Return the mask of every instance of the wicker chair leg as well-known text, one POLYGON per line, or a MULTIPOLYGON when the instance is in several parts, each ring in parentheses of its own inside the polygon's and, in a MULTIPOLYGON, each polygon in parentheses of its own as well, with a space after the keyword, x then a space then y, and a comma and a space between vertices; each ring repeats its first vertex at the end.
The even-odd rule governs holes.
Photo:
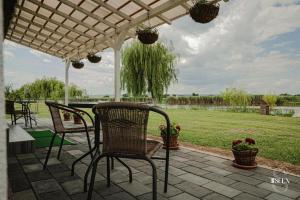
POLYGON ((110 158, 111 157, 107 156, 107 187, 111 186, 110 185, 110 158))
MULTIPOLYGON (((87 140, 88 142, 89 150, 91 151, 92 148, 90 139, 88 131, 86 131, 87 140)), ((93 159, 93 155, 91 153, 91 159, 93 159)))
POLYGON ((111 170, 115 169, 114 168, 114 159, 115 158, 111 157, 111 170))
POLYGON ((169 150, 167 146, 166 153, 166 157, 165 170, 165 174, 164 189, 164 193, 166 193, 168 188, 168 182, 169 168, 169 150))
MULTIPOLYGON (((90 171, 92 168, 93 164, 95 161, 95 159, 99 151, 97 150, 96 149, 95 156, 94 154, 93 158, 90 163, 86 171, 84 178, 84 192, 87 192, 88 183, 88 179, 90 171)), ((100 157, 100 154, 99 155, 100 157)))
POLYGON ((57 159, 60 159, 61 150, 62 148, 65 135, 65 133, 63 133, 60 144, 59 150, 57 155, 57 159))
POLYGON ((124 166, 128 169, 129 173, 129 181, 131 184, 133 179, 132 176, 132 171, 130 167, 124 162, 120 159, 116 157, 117 160, 124 166))
POLYGON ((157 172, 156 167, 154 163, 151 159, 147 158, 144 160, 147 160, 151 165, 153 173, 152 178, 153 179, 152 182, 153 186, 152 184, 153 188, 153 200, 157 200, 157 172))
POLYGON ((91 178, 89 189, 88 193, 88 197, 87 200, 91 200, 92 199, 92 195, 94 186, 95 179, 97 168, 98 163, 100 160, 100 159, 104 157, 103 155, 98 157, 97 158, 94 163, 93 166, 93 168, 91 178))
POLYGON ((74 176, 75 164, 85 157, 90 154, 92 154, 92 152, 96 149, 97 149, 96 152, 97 153, 98 152, 98 148, 96 146, 92 148, 92 149, 81 156, 72 163, 71 174, 73 176, 74 176))
POLYGON ((46 157, 43 167, 43 170, 45 170, 47 166, 48 160, 51 153, 52 147, 54 142, 55 136, 56 138, 57 133, 54 133, 54 135, 52 137, 48 151, 46 157))

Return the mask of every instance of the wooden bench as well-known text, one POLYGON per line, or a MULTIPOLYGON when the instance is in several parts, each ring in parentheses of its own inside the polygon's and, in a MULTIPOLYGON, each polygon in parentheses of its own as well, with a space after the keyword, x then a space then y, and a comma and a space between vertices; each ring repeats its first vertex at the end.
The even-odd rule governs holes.
POLYGON ((10 155, 24 153, 30 153, 34 152, 35 147, 34 146, 35 140, 31 135, 18 125, 10 125, 8 128, 8 154, 10 155))

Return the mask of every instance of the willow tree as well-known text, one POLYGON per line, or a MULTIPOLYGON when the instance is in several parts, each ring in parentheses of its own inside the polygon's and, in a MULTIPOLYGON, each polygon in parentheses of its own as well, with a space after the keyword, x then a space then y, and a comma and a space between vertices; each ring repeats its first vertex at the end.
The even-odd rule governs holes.
POLYGON ((122 89, 126 89, 128 93, 136 97, 141 96, 150 92, 152 99, 160 101, 170 85, 172 83, 177 81, 176 71, 175 67, 176 61, 176 56, 172 50, 172 49, 160 42, 156 42, 155 44, 151 45, 144 45, 138 41, 134 41, 128 46, 123 49, 122 54, 122 65, 121 77, 122 89))

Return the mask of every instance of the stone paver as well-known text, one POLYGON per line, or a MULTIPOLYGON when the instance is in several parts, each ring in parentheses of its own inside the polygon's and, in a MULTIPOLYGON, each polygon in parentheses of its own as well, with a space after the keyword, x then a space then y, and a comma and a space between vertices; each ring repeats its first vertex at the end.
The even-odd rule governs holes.
POLYGON ((43 170, 43 168, 42 164, 38 163, 35 164, 23 165, 23 168, 26 173, 37 171, 39 171, 43 170))
POLYGON ((195 197, 186 193, 181 193, 183 194, 180 194, 174 197, 170 198, 170 200, 184 200, 182 199, 187 200, 197 200, 199 199, 195 197))
POLYGON ((213 166, 210 166, 208 167, 203 168, 204 170, 212 172, 218 174, 225 176, 233 173, 213 166))
POLYGON ((290 198, 276 193, 272 193, 265 198, 268 200, 293 200, 290 198))
POLYGON ((59 184, 54 180, 56 179, 47 179, 49 180, 44 180, 33 182, 32 181, 32 185, 36 193, 40 194, 43 193, 51 192, 59 190, 61 190, 61 188, 59 184))
POLYGON ((136 198, 132 196, 125 192, 119 192, 121 193, 117 193, 109 196, 104 199, 108 200, 135 200, 136 198))
POLYGON ((237 196, 232 199, 236 200, 263 200, 263 199, 246 193, 242 193, 237 196))
POLYGON ((199 176, 189 173, 179 176, 178 177, 182 179, 195 184, 200 185, 200 186, 205 184, 211 181, 209 179, 203 178, 199 176))
POLYGON ((249 177, 238 174, 230 174, 232 175, 228 175, 227 177, 232 179, 235 180, 246 183, 252 185, 257 185, 261 183, 262 183, 262 181, 249 177))
POLYGON ((226 186, 222 184, 221 184, 213 181, 203 185, 203 187, 204 187, 216 192, 228 197, 232 198, 232 197, 236 196, 242 192, 231 187, 226 186))
MULTIPOLYGON (((170 163, 168 193, 163 193, 165 173, 165 162, 160 160, 154 160, 157 167, 158 183, 158 200, 194 200, 198 199, 205 200, 279 200, 288 200, 295 199, 300 200, 300 178, 261 167, 253 170, 243 170, 235 168, 231 165, 232 161, 204 153, 190 150, 182 147, 179 151, 170 151, 170 163), (287 191, 279 187, 274 191, 274 185, 270 184, 270 177, 274 177, 274 173, 280 177, 288 178, 290 182, 287 191)), ((54 147, 46 170, 42 170, 42 164, 45 158, 47 152, 47 148, 37 149, 34 154, 23 154, 8 158, 8 174, 12 191, 16 200, 86 200, 88 194, 83 192, 83 180, 87 167, 90 162, 90 157, 87 157, 76 165, 75 170, 75 176, 71 176, 70 168, 74 160, 88 150, 86 138, 83 134, 79 134, 66 135, 67 139, 72 138, 78 141, 77 145, 64 145, 61 154, 60 160, 55 159, 59 148, 54 147)), ((148 162, 139 160, 123 159, 131 168, 133 172, 133 183, 129 183, 128 170, 123 166, 119 162, 115 161, 115 167, 111 172, 111 186, 107 188, 106 181, 106 158, 99 162, 96 175, 96 180, 93 195, 93 200, 152 200, 152 169, 148 162)), ((160 149, 157 153, 158 156, 165 156, 165 151, 160 149)), ((44 127, 43 130, 48 129, 44 127)))
POLYGON ((35 196, 32 190, 22 190, 24 191, 14 193, 14 200, 36 200, 35 196))
MULTIPOLYGON (((164 182, 159 182, 158 181, 157 186, 158 193, 165 197, 170 197, 175 196, 181 193, 183 192, 179 189, 171 185, 168 185, 167 192, 166 194, 164 191, 164 182)), ((147 185, 149 186, 149 189, 150 187, 152 192, 152 184, 147 185)))
POLYGON ((44 193, 38 194, 38 198, 41 200, 70 200, 70 199, 67 194, 63 191, 61 190, 59 190, 57 191, 44 193))
POLYGON ((198 167, 188 166, 188 167, 180 168, 183 170, 187 172, 189 172, 196 175, 201 176, 205 174, 211 173, 210 172, 202 169, 196 168, 198 167))
POLYGON ((252 185, 250 185, 245 183, 237 182, 237 183, 230 185, 232 187, 238 190, 243 191, 249 193, 258 197, 264 198, 265 197, 272 192, 269 191, 252 185))
POLYGON ((210 194, 202 198, 204 200, 231 200, 231 199, 227 197, 217 193, 214 193, 210 194))
POLYGON ((63 189, 70 195, 72 195, 78 193, 82 193, 83 191, 83 181, 78 179, 78 180, 67 181, 63 183, 62 184, 63 189))
POLYGON ((152 191, 151 190, 150 188, 143 185, 136 181, 131 182, 133 183, 126 182, 119 184, 120 187, 134 196, 138 196, 152 191))
MULTIPOLYGON (((49 158, 47 164, 47 166, 52 165, 61 164, 61 160, 60 162, 57 158, 49 158)), ((41 159, 41 162, 44 163, 45 161, 45 159, 41 159)))
POLYGON ((282 187, 273 185, 269 183, 264 183, 266 182, 259 184, 258 187, 268 190, 272 192, 275 192, 288 197, 292 198, 296 198, 300 196, 300 192, 297 192, 292 190, 288 188, 287 189, 282 187))
POLYGON ((224 176, 214 173, 210 173, 202 175, 202 177, 209 179, 222 184, 226 185, 230 185, 236 182, 236 181, 224 176))
POLYGON ((179 188, 181 190, 194 196, 198 198, 200 198, 207 195, 207 194, 212 193, 212 191, 206 188, 204 188, 193 183, 188 182, 184 181, 186 182, 183 182, 179 184, 175 185, 175 187, 179 188))

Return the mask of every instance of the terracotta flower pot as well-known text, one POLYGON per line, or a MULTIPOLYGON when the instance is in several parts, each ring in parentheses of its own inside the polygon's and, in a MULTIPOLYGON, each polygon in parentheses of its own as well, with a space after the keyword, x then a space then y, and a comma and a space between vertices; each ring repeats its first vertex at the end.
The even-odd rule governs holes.
POLYGON ((74 124, 82 124, 82 122, 81 118, 76 115, 73 115, 74 124))
MULTIPOLYGON (((179 149, 178 136, 179 135, 171 135, 170 138, 169 145, 169 149, 172 150, 177 150, 179 149)), ((161 135, 161 136, 163 140, 163 144, 164 142, 163 148, 166 148, 166 144, 167 138, 165 135, 161 135)))
POLYGON ((64 121, 70 121, 71 120, 71 116, 70 113, 64 113, 63 116, 64 117, 64 121))

